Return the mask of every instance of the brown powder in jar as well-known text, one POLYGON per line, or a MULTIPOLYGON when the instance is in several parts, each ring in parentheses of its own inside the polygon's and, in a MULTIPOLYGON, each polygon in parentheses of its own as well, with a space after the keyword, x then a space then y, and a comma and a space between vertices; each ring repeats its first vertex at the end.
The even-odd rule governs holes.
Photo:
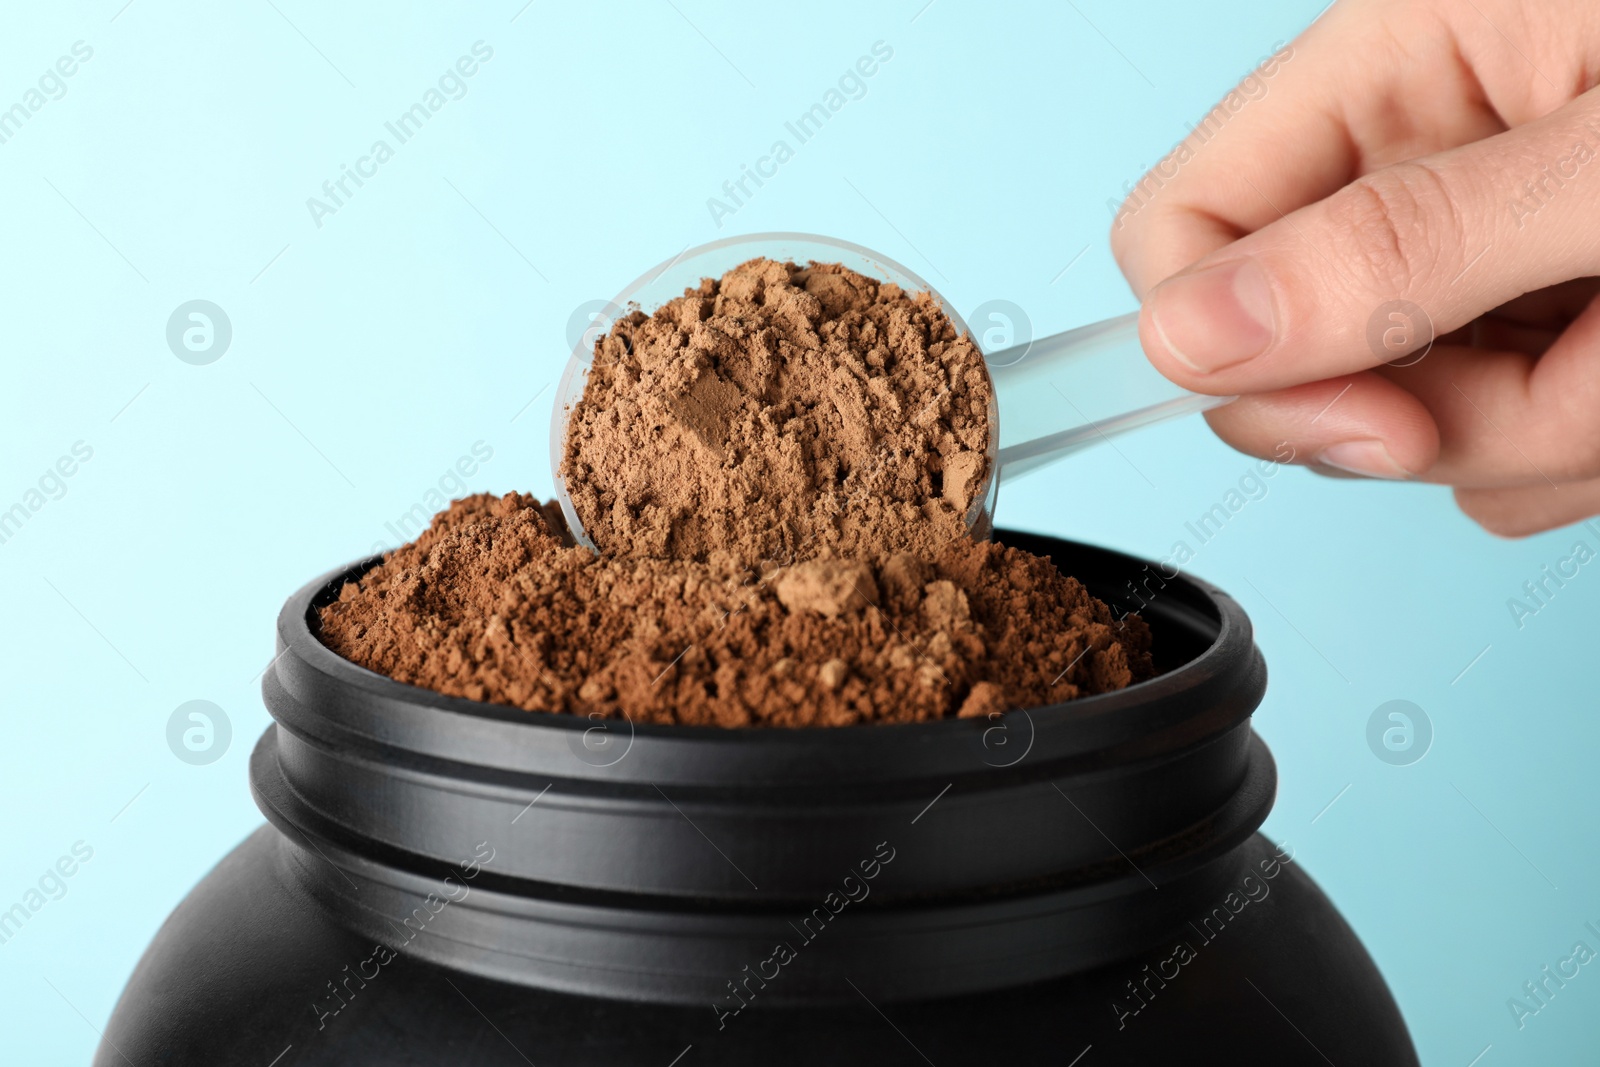
POLYGON ((646 314, 635 309, 598 341, 582 398, 572 408, 560 471, 580 523, 602 555, 706 561, 717 550, 751 561, 833 554, 854 557, 913 547, 926 549, 964 534, 966 517, 986 479, 991 389, 978 347, 958 331, 930 293, 909 293, 833 263, 809 266, 755 258, 646 314))
POLYGON ((957 537, 927 557, 900 550, 853 560, 821 559, 765 571, 717 550, 704 561, 599 557, 564 543, 551 519, 560 513, 523 494, 481 495, 454 502, 416 542, 395 551, 320 611, 321 638, 332 650, 373 671, 446 694, 536 711, 694 725, 795 727, 970 717, 1118 689, 1153 675, 1149 629, 1136 615, 1117 620, 1109 608, 1044 558, 992 543, 957 537))

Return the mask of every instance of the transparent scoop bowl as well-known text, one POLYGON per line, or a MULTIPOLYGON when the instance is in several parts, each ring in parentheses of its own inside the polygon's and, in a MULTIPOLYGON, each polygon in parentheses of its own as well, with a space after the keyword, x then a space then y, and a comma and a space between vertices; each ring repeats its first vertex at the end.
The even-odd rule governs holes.
MULTIPOLYGON (((1212 408, 1233 398, 1193 394, 1166 380, 1146 361, 1137 336, 1137 313, 1133 313, 984 354, 984 364, 991 382, 987 474, 966 516, 967 527, 978 537, 989 536, 1000 485, 1121 432, 1212 408)), ((572 503, 561 471, 568 421, 583 392, 594 357, 596 341, 635 306, 648 313, 698 285, 702 278, 714 278, 757 256, 799 263, 836 263, 912 292, 929 291, 961 333, 971 333, 961 314, 920 276, 892 259, 863 246, 823 236, 799 233, 767 233, 733 237, 687 249, 641 276, 600 311, 574 347, 558 386, 552 419, 550 453, 557 499, 576 542, 595 550, 572 503)))

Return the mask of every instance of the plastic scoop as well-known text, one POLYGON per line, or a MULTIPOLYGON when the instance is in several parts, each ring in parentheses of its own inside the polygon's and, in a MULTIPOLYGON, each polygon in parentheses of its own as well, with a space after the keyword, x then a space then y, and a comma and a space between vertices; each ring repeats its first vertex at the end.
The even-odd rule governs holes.
MULTIPOLYGON (((969 529, 982 538, 989 535, 999 486, 1118 433, 1217 407, 1234 398, 1194 394, 1166 380, 1146 361, 1137 336, 1137 313, 1132 313, 1017 345, 983 353, 992 388, 989 416, 989 473, 966 518, 969 529)), ((582 393, 593 357, 595 340, 634 304, 647 313, 699 284, 701 278, 715 278, 757 256, 800 263, 836 263, 912 292, 929 291, 961 333, 970 331, 962 316, 921 277, 887 256, 853 243, 802 233, 769 233, 728 238, 686 250, 640 277, 605 307, 575 345, 557 390, 551 430, 552 474, 560 506, 577 543, 595 549, 572 504, 560 470, 568 419, 582 393)))

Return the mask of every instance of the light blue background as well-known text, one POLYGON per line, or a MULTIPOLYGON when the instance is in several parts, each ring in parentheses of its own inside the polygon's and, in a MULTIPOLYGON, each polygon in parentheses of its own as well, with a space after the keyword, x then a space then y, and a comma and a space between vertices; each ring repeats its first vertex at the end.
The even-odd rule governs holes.
MULTIPOLYGON (((309 577, 366 552, 478 440, 494 450, 469 487, 549 493, 547 425, 570 314, 686 246, 732 233, 784 229, 829 233, 879 248, 935 281, 958 308, 1013 299, 1044 333, 1100 319, 1134 306, 1107 250, 1107 204, 1265 53, 1313 19, 1319 0, 990 6, 959 0, 761 5, 651 0, 608 10, 544 0, 462 4, 109 1, 8 7, 0 31, 0 106, 9 106, 79 39, 95 54, 0 152, 0 320, 4 320, 0 508, 14 503, 80 438, 94 455, 0 552, 0 648, 5 649, 0 909, 17 900, 78 839, 95 854, 0 952, 0 1059, 33 1064, 83 1063, 137 957, 169 910, 260 819, 245 788, 246 755, 268 721, 256 691, 280 601, 309 577), (495 54, 452 101, 319 230, 305 204, 478 39, 495 54), (719 231, 704 204, 880 39, 894 59, 719 231), (167 350, 164 325, 176 305, 200 297, 223 306, 235 332, 217 363, 191 367, 167 350), (176 705, 213 700, 232 718, 233 744, 217 763, 190 767, 167 750, 165 723, 176 705)), ((1600 576, 1586 570, 1519 631, 1505 602, 1588 530, 1499 543, 1457 514, 1443 489, 1323 481, 1296 469, 1281 473, 1200 552, 1191 568, 1235 593, 1255 618, 1273 682, 1256 722, 1278 758, 1282 787, 1268 833, 1289 841, 1371 947, 1429 1064, 1496 1064, 1593 1062, 1600 1017, 1600 972, 1587 968, 1519 1033, 1505 1001, 1600 921, 1593 640, 1600 576), (1368 714, 1395 697, 1418 702, 1437 731, 1431 753, 1409 768, 1384 765, 1366 747, 1368 714)), ((1096 450, 1011 487, 1000 521, 1158 556, 1252 467, 1193 419, 1096 450)))

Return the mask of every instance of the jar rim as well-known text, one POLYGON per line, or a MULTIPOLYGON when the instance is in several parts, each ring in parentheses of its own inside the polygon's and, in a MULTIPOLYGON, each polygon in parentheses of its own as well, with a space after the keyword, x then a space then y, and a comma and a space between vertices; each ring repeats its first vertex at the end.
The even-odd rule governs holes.
MULTIPOLYGON (((753 774, 814 781, 819 767, 831 768, 834 781, 853 781, 879 764, 875 778, 1007 769, 1025 760, 997 747, 1022 741, 1038 763, 1139 742, 1185 719, 1214 713, 1225 689, 1230 713, 1205 732, 1216 735, 1250 715, 1265 689, 1265 672, 1254 646, 1250 620, 1236 600, 1203 580, 1176 571, 1140 610, 1153 632, 1160 674, 1131 686, 1054 705, 1014 709, 987 719, 943 719, 924 722, 820 727, 738 727, 647 724, 536 712, 444 694, 393 679, 358 665, 325 646, 317 635, 317 610, 381 558, 374 556, 318 577, 288 598, 277 620, 278 656, 262 681, 273 716, 289 729, 360 748, 371 744, 488 769, 607 781, 715 782, 718 763, 738 781, 753 774), (621 754, 593 750, 599 729, 621 754)), ((997 531, 995 539, 1052 557, 1097 596, 1116 604, 1115 576, 1149 572, 1153 564, 1113 550, 1015 531, 997 531)))

